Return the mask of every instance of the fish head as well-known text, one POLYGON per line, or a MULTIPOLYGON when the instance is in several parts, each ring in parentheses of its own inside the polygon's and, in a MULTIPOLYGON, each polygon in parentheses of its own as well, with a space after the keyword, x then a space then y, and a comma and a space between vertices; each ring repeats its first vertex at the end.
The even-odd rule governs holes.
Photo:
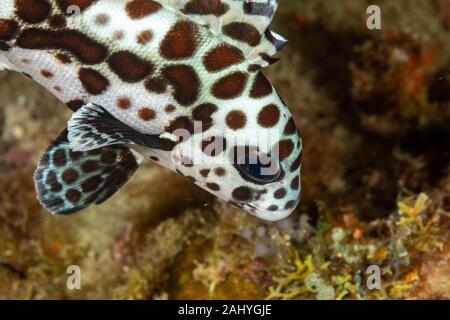
POLYGON ((255 100, 247 97, 226 107, 220 108, 215 112, 205 131, 205 123, 195 124, 194 134, 184 138, 172 151, 172 160, 178 172, 188 177, 201 187, 220 198, 235 205, 264 220, 273 221, 284 219, 293 211, 299 202, 302 144, 299 132, 291 114, 274 89, 272 93, 263 99, 255 100))

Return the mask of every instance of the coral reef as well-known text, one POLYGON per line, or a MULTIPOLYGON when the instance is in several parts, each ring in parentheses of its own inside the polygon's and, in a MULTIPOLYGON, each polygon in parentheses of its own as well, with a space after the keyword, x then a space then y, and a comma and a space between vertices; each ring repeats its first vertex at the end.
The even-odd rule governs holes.
POLYGON ((191 184, 189 180, 147 162, 124 188, 105 203, 72 216, 56 217, 42 209, 35 198, 32 176, 38 158, 47 145, 65 126, 70 112, 48 93, 23 75, 1 71, 0 98, 0 298, 33 299, 444 299, 450 299, 450 130, 448 126, 450 115, 450 2, 446 0, 407 0, 385 1, 351 0, 282 0, 273 28, 291 40, 281 54, 282 60, 265 71, 291 110, 302 131, 304 146, 302 203, 291 217, 276 223, 266 223, 212 197, 191 184), (367 5, 379 4, 382 10, 382 30, 368 30, 365 25, 367 5), (68 290, 66 268, 78 264, 82 273, 82 290, 68 290), (380 288, 371 290, 367 285, 370 274, 368 267, 379 266, 381 274, 380 288))

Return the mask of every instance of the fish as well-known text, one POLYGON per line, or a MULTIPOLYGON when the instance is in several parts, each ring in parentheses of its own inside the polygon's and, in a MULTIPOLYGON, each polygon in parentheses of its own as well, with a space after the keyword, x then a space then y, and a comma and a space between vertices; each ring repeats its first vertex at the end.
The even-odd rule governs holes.
POLYGON ((302 140, 297 126, 288 108, 261 70, 277 61, 276 55, 288 41, 268 28, 279 4, 275 0, 3 0, 0 4, 0 70, 10 70, 23 73, 48 90, 73 111, 66 127, 47 148, 38 162, 34 177, 37 198, 43 207, 55 214, 71 214, 95 204, 101 204, 113 195, 128 181, 144 160, 150 160, 186 177, 218 198, 230 203, 263 220, 276 221, 289 216, 300 202, 302 140))

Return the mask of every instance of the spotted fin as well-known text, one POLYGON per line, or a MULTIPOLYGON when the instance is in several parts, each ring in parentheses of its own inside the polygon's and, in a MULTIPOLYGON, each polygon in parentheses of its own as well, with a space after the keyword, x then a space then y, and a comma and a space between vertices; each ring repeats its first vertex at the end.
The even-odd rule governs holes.
POLYGON ((70 149, 77 151, 87 151, 110 145, 135 145, 144 146, 149 148, 170 151, 174 145, 173 141, 162 138, 157 135, 150 135, 141 133, 118 120, 102 107, 91 103, 85 105, 73 114, 68 123, 68 139, 70 143, 70 149))
POLYGON ((262 67, 269 65, 275 61, 271 57, 275 55, 288 41, 280 35, 272 31, 268 28, 278 6, 278 0, 159 0, 162 5, 169 6, 180 11, 189 17, 193 21, 202 25, 206 25, 217 35, 221 37, 227 42, 241 49, 245 56, 252 64, 256 64, 262 67))
POLYGON ((86 152, 75 152, 70 149, 66 129, 58 137, 47 149, 41 158, 34 174, 34 181, 36 190, 40 203, 51 212, 58 214, 71 214, 94 204, 100 204, 114 194, 131 176, 143 160, 142 156, 129 148, 121 146, 107 147, 86 152))

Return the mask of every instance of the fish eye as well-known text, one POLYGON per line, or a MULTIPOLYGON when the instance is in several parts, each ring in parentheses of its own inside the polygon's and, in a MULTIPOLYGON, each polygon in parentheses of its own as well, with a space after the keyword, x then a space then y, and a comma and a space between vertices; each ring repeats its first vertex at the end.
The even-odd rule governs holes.
POLYGON ((281 179, 283 173, 280 165, 278 161, 269 155, 261 153, 251 153, 239 158, 236 166, 241 174, 253 182, 259 184, 266 184, 278 181, 281 179))

